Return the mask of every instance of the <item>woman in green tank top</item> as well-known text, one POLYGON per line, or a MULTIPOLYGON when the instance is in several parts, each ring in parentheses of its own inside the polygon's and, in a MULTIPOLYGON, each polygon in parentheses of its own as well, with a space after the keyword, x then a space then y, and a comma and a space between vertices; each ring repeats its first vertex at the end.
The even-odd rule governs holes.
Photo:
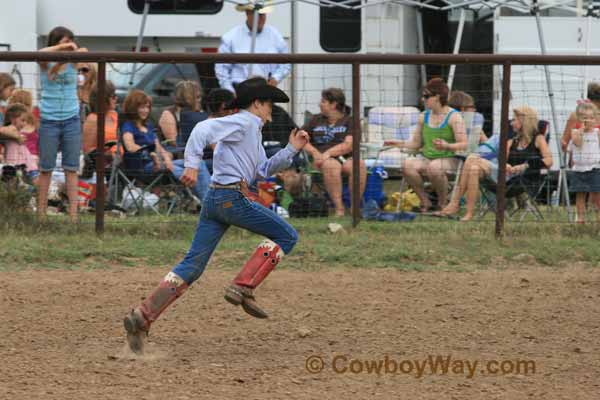
POLYGON ((410 157, 403 162, 402 170, 403 176, 418 196, 421 202, 421 211, 428 211, 432 209, 432 203, 425 191, 423 177, 429 178, 437 195, 439 209, 446 204, 448 193, 448 183, 447 172, 454 172, 458 168, 459 160, 455 157, 455 153, 467 149, 467 138, 464 124, 461 114, 448 106, 448 96, 449 90, 445 82, 439 78, 434 78, 428 82, 423 91, 423 99, 426 111, 420 115, 418 125, 409 141, 386 141, 384 145, 391 145, 404 149, 414 150, 419 152, 416 157, 410 157))

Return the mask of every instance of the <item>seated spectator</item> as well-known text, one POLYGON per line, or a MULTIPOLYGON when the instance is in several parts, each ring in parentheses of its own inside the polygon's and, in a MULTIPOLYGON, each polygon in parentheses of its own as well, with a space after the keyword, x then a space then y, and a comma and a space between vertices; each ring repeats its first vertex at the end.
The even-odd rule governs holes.
MULTIPOLYGON (((566 152, 569 144, 571 140, 571 134, 574 129, 580 129, 583 127, 582 123, 578 119, 575 111, 570 114, 565 127, 563 134, 561 138, 561 147, 563 152, 566 152)), ((581 100, 577 103, 585 102, 589 102, 593 103, 596 107, 600 109, 600 82, 591 82, 588 86, 587 100, 581 100)), ((600 128, 600 121, 597 121, 596 127, 600 128)))
MULTIPOLYGON (((26 165, 26 169, 34 184, 37 184, 37 179, 39 175, 38 160, 29 151, 25 143, 26 137, 19 133, 17 137, 7 141, 5 144, 6 147, 4 157, 6 163, 15 166, 22 165, 26 165)), ((25 128, 26 124, 25 119, 29 111, 24 105, 16 103, 9 106, 6 110, 4 122, 5 126, 12 126, 17 132, 21 132, 25 128)))
POLYGON ((91 100, 90 98, 92 90, 96 85, 97 81, 97 71, 95 63, 77 63, 77 70, 78 74, 77 79, 77 93, 80 105, 80 118, 82 122, 86 120, 87 116, 92 112, 91 107, 91 100))
POLYGON ((393 145, 402 149, 416 150, 420 152, 416 157, 407 159, 403 163, 402 172, 404 178, 419 197, 421 205, 421 211, 425 212, 433 209, 431 201, 425 191, 422 176, 426 176, 432 184, 437 196, 438 208, 445 205, 448 193, 448 182, 447 173, 456 171, 460 162, 454 154, 467 149, 467 138, 464 124, 461 114, 448 106, 448 87, 442 79, 434 78, 428 82, 423 92, 423 97, 426 110, 419 118, 417 127, 410 141, 396 140, 385 141, 384 145, 393 145))
POLYGON ((35 117, 33 106, 33 101, 31 92, 27 90, 17 89, 12 94, 8 101, 9 106, 17 103, 22 104, 26 107, 28 111, 24 116, 25 124, 24 128, 20 131, 21 135, 25 137, 25 144, 32 155, 38 160, 39 154, 39 136, 37 130, 39 126, 39 118, 35 117))
MULTIPOLYGON (((91 178, 96 170, 97 144, 98 102, 98 88, 95 84, 89 95, 90 106, 89 113, 85 119, 82 130, 82 144, 83 150, 86 155, 82 177, 87 178, 91 178)), ((104 102, 105 106, 105 114, 104 145, 103 150, 105 158, 105 169, 111 164, 118 147, 118 114, 116 110, 117 102, 116 90, 114 84, 110 81, 106 81, 104 102)), ((123 154, 123 149, 121 148, 119 153, 123 154)))
MULTIPOLYGON (((552 166, 552 156, 544 135, 539 133, 538 128, 539 124, 537 112, 529 107, 523 106, 514 110, 514 117, 511 123, 514 133, 514 137, 508 140, 508 156, 506 168, 506 177, 508 182, 518 177, 526 182, 534 182, 539 181, 540 170, 552 166)), ((468 221, 472 219, 479 194, 480 181, 484 179, 490 179, 496 183, 498 182, 498 136, 493 136, 479 148, 484 148, 479 154, 469 156, 464 164, 458 187, 449 204, 438 215, 449 216, 458 213, 460 206, 460 200, 466 193, 466 212, 461 221, 468 221), (486 151, 485 147, 494 148, 495 152, 486 151)))
POLYGON ((231 115, 234 111, 232 107, 235 97, 233 93, 226 89, 216 88, 211 90, 206 98, 206 108, 208 112, 208 118, 218 118, 226 116, 231 115))
MULTIPOLYGON (((314 116, 302 129, 310 133, 310 143, 305 146, 306 151, 313 158, 314 166, 323 173, 325 188, 335 207, 336 216, 343 216, 345 211, 342 199, 342 174, 349 176, 350 193, 352 190, 352 158, 346 158, 352 153, 353 125, 350 109, 346 104, 345 96, 342 90, 337 88, 330 88, 322 91, 322 98, 320 104, 321 113, 314 116)), ((364 193, 366 181, 366 166, 361 159, 359 172, 360 178, 360 198, 364 193)))
POLYGON ((3 121, 3 117, 6 109, 7 101, 10 97, 15 88, 16 83, 10 74, 4 73, 0 73, 0 125, 4 125, 3 121))
MULTIPOLYGON (((14 80, 10 74, 4 73, 0 73, 0 141, 5 134, 12 135, 16 134, 13 126, 7 127, 3 126, 4 124, 4 115, 6 108, 6 102, 9 97, 14 89, 16 84, 14 80)), ((0 144, 0 162, 2 162, 4 151, 2 144, 0 144)))
MULTIPOLYGON (((159 142, 155 129, 152 123, 149 119, 151 108, 151 98, 142 91, 138 90, 132 90, 126 98, 123 105, 124 115, 126 119, 122 126, 122 138, 125 150, 125 164, 127 168, 128 160, 134 159, 139 160, 139 156, 143 164, 143 171, 134 171, 149 174, 167 170, 171 172, 177 179, 181 179, 184 169, 184 160, 177 160, 173 161, 172 156, 159 142), (130 155, 133 153, 138 153, 133 156, 130 155)), ((198 199, 202 200, 208 189, 208 183, 199 178, 193 190, 198 199)))
MULTIPOLYGON (((449 96, 448 103, 449 107, 458 111, 462 113, 469 112, 477 112, 474 100, 472 96, 462 91, 452 91, 449 96)), ((483 143, 488 139, 487 135, 481 130, 479 139, 479 143, 483 143)))
MULTIPOLYGON (((116 143, 118 140, 118 114, 116 110, 117 102, 116 90, 114 84, 110 81, 106 81, 104 102, 105 104, 105 128, 104 143, 112 142, 116 143)), ((97 121, 98 123, 97 107, 98 87, 95 85, 89 95, 90 107, 90 112, 84 122, 83 129, 82 145, 84 153, 88 154, 96 150, 97 140, 97 121)), ((106 157, 111 160, 118 146, 114 145, 104 149, 106 157)))
POLYGON ((191 132, 197 123, 208 118, 208 114, 201 111, 201 92, 200 85, 194 81, 181 81, 177 83, 175 90, 175 105, 167 108, 163 111, 159 120, 159 125, 164 139, 168 142, 170 147, 184 148, 191 132))

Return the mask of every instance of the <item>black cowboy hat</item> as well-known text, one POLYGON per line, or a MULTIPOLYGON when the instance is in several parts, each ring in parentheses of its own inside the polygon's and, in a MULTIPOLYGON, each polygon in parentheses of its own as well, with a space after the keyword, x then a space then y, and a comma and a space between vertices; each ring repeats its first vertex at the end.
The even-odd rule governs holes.
POLYGON ((289 102, 289 97, 281 90, 274 86, 268 84, 264 78, 260 77, 255 77, 246 80, 240 83, 235 87, 236 93, 236 98, 234 101, 233 106, 237 108, 245 108, 255 100, 270 100, 274 103, 285 103, 289 102))

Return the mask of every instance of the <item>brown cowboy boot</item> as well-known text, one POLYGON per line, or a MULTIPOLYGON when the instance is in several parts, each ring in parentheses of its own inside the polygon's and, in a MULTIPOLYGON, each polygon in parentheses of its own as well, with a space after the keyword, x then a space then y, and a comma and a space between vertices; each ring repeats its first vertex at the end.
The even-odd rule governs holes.
POLYGON ((144 300, 140 306, 132 310, 124 319, 124 326, 127 333, 127 338, 130 349, 137 354, 142 354, 144 347, 144 340, 147 336, 151 324, 156 321, 165 309, 179 297, 180 297, 189 286, 181 278, 172 272, 169 272, 161 281, 158 287, 144 300))
POLYGON ((267 276, 276 266, 284 255, 283 251, 277 244, 270 240, 266 239, 257 247, 255 252, 246 263, 231 285, 225 289, 225 299, 232 304, 237 305, 242 305, 245 312, 257 318, 267 318, 268 316, 258 305, 254 296, 253 291, 267 276))

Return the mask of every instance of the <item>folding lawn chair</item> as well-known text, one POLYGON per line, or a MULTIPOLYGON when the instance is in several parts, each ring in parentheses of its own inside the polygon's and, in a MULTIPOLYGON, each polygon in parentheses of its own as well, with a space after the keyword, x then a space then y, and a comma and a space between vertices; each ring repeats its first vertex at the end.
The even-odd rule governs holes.
MULTIPOLYGON (((548 169, 539 167, 544 164, 539 157, 529 161, 530 167, 525 174, 513 177, 507 181, 506 192, 505 196, 507 200, 514 200, 515 207, 511 210, 506 211, 508 219, 514 219, 520 214, 518 221, 522 222, 529 213, 537 220, 543 220, 544 218, 537 204, 537 199, 541 194, 543 190, 550 182, 550 175, 548 169)), ((495 200, 496 184, 492 179, 487 179, 481 182, 481 202, 479 216, 480 220, 490 211, 497 212, 497 205, 495 200)), ((538 130, 545 138, 547 142, 550 137, 548 121, 540 120, 538 126, 538 130)), ((509 130, 509 138, 512 138, 513 133, 509 130)))

